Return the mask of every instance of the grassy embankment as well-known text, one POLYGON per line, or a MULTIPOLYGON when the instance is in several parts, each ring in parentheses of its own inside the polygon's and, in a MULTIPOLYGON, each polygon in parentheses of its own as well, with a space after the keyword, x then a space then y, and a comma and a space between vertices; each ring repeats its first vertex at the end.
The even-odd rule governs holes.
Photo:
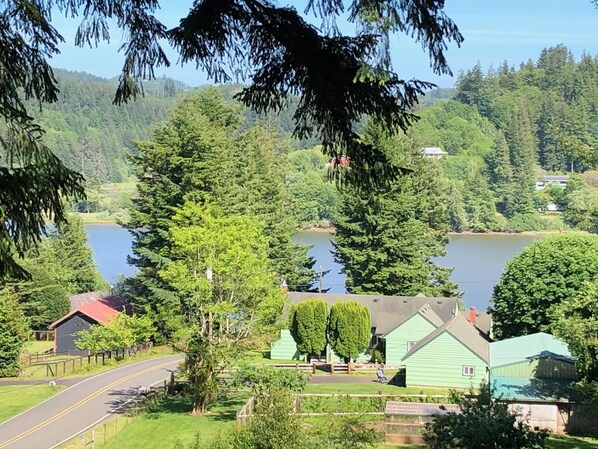
MULTIPOLYGON (((62 364, 63 360, 80 359, 76 356, 71 356, 61 355, 45 358, 42 363, 58 363, 59 371, 57 377, 64 378, 95 375, 107 371, 116 367, 125 365, 152 358, 175 354, 170 346, 159 346, 153 348, 149 351, 136 354, 121 360, 106 360, 105 365, 99 364, 84 365, 81 367, 77 367, 73 370, 71 369, 72 365, 66 362, 67 371, 65 375, 62 371, 62 364)), ((44 365, 31 365, 22 369, 19 379, 34 380, 48 380, 52 377, 46 377, 46 369, 44 365)), ((35 342, 34 345, 28 343, 28 347, 44 347, 38 343, 49 343, 47 342, 35 342)), ((34 353, 39 351, 29 351, 29 353, 34 353)), ((52 346, 54 342, 49 342, 52 346)))
POLYGON ((45 385, 24 385, 0 386, 0 423, 39 403, 63 390, 65 387, 57 386, 53 386, 45 385))

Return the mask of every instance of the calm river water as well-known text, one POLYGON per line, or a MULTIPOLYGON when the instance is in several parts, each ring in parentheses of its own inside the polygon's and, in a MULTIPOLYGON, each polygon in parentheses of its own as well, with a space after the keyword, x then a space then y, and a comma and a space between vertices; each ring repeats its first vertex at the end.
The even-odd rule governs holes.
MULTIPOLYGON (((452 279, 459 284, 460 290, 464 292, 464 301, 467 306, 474 306, 484 311, 488 306, 493 287, 497 283, 507 261, 538 237, 515 235, 452 235, 448 247, 446 256, 437 259, 437 263, 444 266, 453 267, 452 279)), ((112 283, 116 274, 133 275, 136 269, 126 263, 131 250, 131 236, 126 230, 116 225, 96 224, 86 226, 89 238, 89 243, 93 250, 95 259, 103 276, 112 283)), ((344 292, 345 276, 340 272, 341 266, 335 262, 331 253, 333 236, 324 232, 303 231, 296 234, 295 241, 313 246, 309 253, 316 261, 315 269, 331 270, 323 279, 323 287, 328 288, 330 292, 344 292)))

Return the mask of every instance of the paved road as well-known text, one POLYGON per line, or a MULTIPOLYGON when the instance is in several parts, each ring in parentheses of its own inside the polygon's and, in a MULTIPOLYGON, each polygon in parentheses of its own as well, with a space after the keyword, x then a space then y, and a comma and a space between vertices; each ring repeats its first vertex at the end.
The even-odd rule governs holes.
POLYGON ((183 357, 179 355, 147 360, 124 366, 86 379, 48 399, 37 406, 5 422, 0 425, 0 449, 50 449, 67 439, 78 434, 83 430, 100 421, 114 409, 136 395, 138 387, 160 382, 170 377, 170 371, 176 368, 183 357))

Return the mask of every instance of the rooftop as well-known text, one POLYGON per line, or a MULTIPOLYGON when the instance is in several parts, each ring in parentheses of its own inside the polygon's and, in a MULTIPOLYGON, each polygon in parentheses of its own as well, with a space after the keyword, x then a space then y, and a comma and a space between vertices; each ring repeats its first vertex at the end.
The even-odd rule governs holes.
POLYGON ((441 320, 440 324, 452 318, 457 310, 457 298, 431 298, 423 296, 408 297, 398 296, 319 293, 288 292, 289 303, 296 304, 307 299, 318 298, 324 300, 329 306, 340 301, 355 301, 369 308, 373 327, 376 327, 376 335, 384 335, 393 330, 421 309, 427 306, 423 311, 424 316, 433 323, 441 320), (436 318, 432 317, 433 313, 436 318))
POLYGON ((548 357, 556 358, 573 363, 574 360, 568 350, 567 345, 549 334, 542 332, 494 342, 490 344, 490 368, 508 365, 537 358, 548 357))

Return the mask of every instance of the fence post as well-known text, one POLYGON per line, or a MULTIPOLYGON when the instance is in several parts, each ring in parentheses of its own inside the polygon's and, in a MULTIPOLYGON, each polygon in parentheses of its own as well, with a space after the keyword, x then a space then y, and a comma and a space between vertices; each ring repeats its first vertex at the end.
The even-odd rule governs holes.
POLYGON ((81 449, 85 449, 85 437, 83 432, 80 437, 81 441, 81 449))

